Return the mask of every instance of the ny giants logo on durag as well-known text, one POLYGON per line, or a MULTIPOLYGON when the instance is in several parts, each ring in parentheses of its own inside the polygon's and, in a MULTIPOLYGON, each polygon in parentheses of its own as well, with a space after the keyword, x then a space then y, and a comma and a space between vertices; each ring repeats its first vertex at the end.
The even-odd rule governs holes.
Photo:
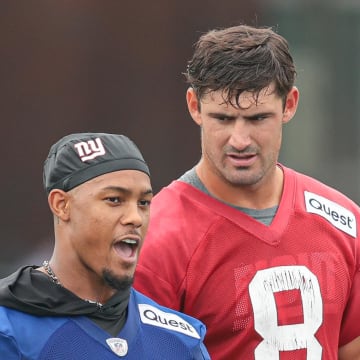
POLYGON ((105 149, 100 138, 96 138, 95 140, 90 140, 86 142, 81 142, 74 145, 74 147, 76 150, 80 158, 83 162, 93 159, 97 157, 105 154, 105 149))

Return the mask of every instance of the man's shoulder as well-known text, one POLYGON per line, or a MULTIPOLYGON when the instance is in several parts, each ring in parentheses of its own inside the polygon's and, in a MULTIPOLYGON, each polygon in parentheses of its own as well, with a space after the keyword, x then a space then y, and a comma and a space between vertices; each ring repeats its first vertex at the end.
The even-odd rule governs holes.
POLYGON ((179 336, 184 336, 199 340, 203 338, 206 330, 205 325, 199 320, 183 313, 161 305, 156 302, 149 297, 134 289, 132 290, 133 296, 133 301, 132 306, 136 307, 139 314, 141 323, 157 329, 163 331, 179 336))
POLYGON ((285 176, 290 177, 294 177, 296 180, 295 184, 297 192, 302 194, 307 193, 313 193, 352 209, 356 212, 359 212, 360 210, 359 206, 354 201, 341 191, 326 183, 321 180, 314 177, 310 175, 287 168, 285 168, 285 176))
POLYGON ((178 179, 171 182, 171 183, 164 187, 160 189, 160 190, 154 197, 154 201, 162 201, 168 198, 176 199, 179 201, 186 199, 193 198, 194 194, 196 199, 198 196, 203 197, 202 194, 206 200, 209 196, 199 189, 193 185, 178 179))
POLYGON ((219 206, 221 207, 226 206, 222 202, 194 186, 181 180, 175 180, 167 186, 161 189, 154 197, 151 204, 151 216, 160 213, 160 216, 167 216, 168 213, 174 221, 174 214, 178 214, 181 212, 184 217, 189 218, 193 218, 197 220, 201 219, 200 214, 208 216, 221 214, 223 210, 219 211, 219 206), (194 217, 195 213, 198 216, 194 217))

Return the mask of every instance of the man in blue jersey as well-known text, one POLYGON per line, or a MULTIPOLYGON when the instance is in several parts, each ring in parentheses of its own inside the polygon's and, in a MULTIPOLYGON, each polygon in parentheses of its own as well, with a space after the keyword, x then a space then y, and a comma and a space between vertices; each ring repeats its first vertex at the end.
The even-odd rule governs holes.
POLYGON ((147 230, 149 218, 149 206, 153 195, 151 186, 149 169, 136 145, 125 136, 105 133, 76 133, 64 137, 52 146, 44 165, 43 179, 49 205, 54 217, 55 246, 51 258, 43 262, 42 266, 24 266, 0 282, 0 358, 8 360, 35 359, 59 360, 132 359, 211 359, 203 344, 206 327, 198 320, 161 306, 132 288, 133 277, 139 254, 147 230))

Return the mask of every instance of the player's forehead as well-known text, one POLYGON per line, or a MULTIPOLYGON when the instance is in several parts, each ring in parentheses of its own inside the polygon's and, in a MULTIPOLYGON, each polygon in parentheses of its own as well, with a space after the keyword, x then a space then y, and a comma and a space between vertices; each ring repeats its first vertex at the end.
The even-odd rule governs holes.
POLYGON ((131 194, 152 194, 152 190, 150 178, 148 175, 141 171, 135 170, 119 170, 98 176, 84 183, 73 189, 73 195, 80 195, 94 193, 117 192, 121 192, 131 194))
POLYGON ((236 95, 229 97, 229 92, 226 90, 221 90, 211 91, 205 94, 204 95, 201 100, 202 105, 211 105, 223 107, 223 108, 238 107, 245 109, 267 103, 271 102, 277 98, 276 90, 275 86, 272 82, 270 85, 264 88, 259 91, 242 91, 236 98, 236 95))

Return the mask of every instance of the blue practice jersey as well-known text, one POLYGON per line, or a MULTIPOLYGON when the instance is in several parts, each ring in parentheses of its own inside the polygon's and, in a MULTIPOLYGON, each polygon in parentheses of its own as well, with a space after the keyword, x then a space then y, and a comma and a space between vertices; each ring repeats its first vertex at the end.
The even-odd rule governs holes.
POLYGON ((127 319, 123 328, 116 337, 112 337, 98 326, 91 320, 82 316, 67 317, 61 316, 36 316, 5 307, 0 306, 0 360, 112 360, 120 358, 126 360, 178 360, 194 359, 198 360, 211 359, 203 344, 205 332, 205 327, 202 323, 195 319, 157 304, 147 297, 132 289, 129 303, 127 319))

